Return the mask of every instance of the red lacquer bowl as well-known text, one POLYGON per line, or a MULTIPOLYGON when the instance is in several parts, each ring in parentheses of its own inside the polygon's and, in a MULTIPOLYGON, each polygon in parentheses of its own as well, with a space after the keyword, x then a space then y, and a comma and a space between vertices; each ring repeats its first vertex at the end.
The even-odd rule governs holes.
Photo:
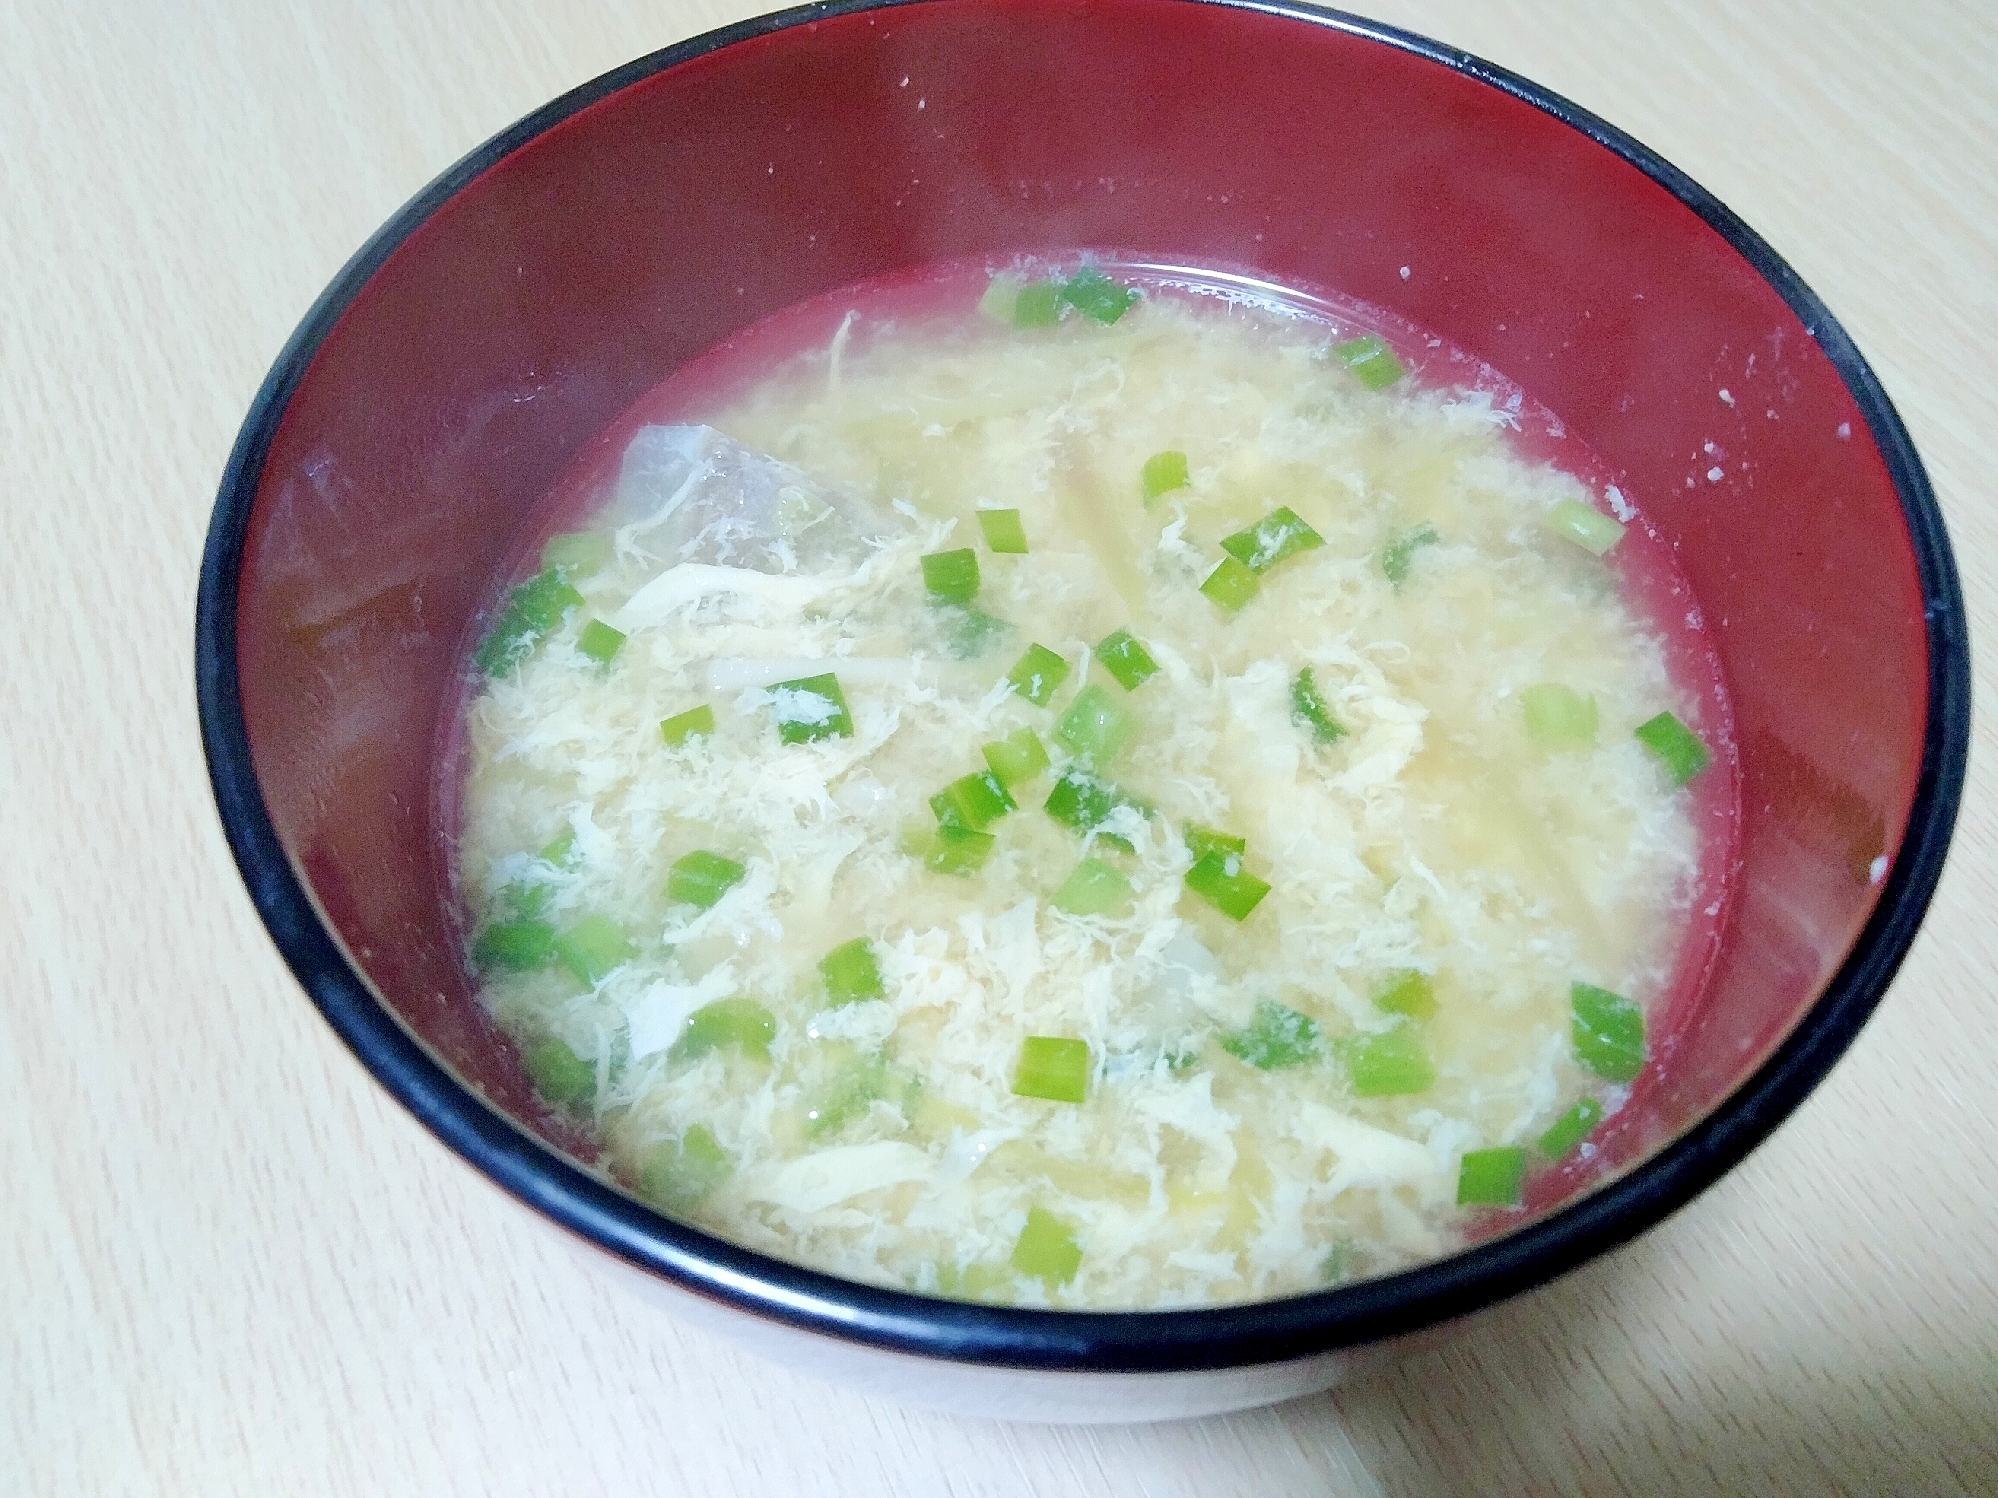
MULTIPOLYGON (((1329 11, 1164 0, 925 0, 897 6, 830 5, 757 20, 660 52, 570 93, 485 145, 419 195, 356 255, 304 320, 256 398, 221 486, 200 583, 197 660, 202 726, 222 820, 254 900, 295 974, 365 1066, 449 1146, 529 1206, 649 1277, 760 1324, 818 1333, 844 1348, 916 1356, 927 1369, 1179 1375, 1171 1411, 1224 1407, 1328 1382, 1343 1352, 1424 1327, 1544 1281, 1660 1220, 1731 1166, 1796 1106, 1852 1039, 1905 954, 1941 869, 1966 764, 1970 683, 1965 625, 1949 545, 1920 462, 1875 376, 1817 299, 1753 232, 1675 169, 1570 103, 1462 53, 1329 11), (1051 247, 1121 247, 1184 263, 1250 266, 1273 283, 1329 286, 1431 330, 1516 379, 1564 420, 1668 538, 1704 612, 1736 716, 1741 819, 1733 904, 1704 984, 1630 1108, 1608 1178, 1476 1247, 1416 1270, 1293 1299, 1176 1313, 1071 1313, 956 1304, 843 1281, 749 1252, 662 1216, 581 1167, 468 992, 432 795, 434 758, 462 650, 516 554, 524 519, 585 443, 666 374, 745 325, 805 298, 904 266, 1051 247)), ((1118 1413, 1160 1412, 1126 1391, 1118 1413)))

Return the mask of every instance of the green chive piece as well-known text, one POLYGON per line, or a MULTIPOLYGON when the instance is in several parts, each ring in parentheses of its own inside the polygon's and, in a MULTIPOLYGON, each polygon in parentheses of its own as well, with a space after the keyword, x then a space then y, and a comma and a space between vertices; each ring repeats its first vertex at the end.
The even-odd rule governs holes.
POLYGON ((1434 526, 1426 522, 1400 534, 1389 542, 1383 550, 1381 560, 1383 574, 1398 590, 1411 574, 1414 554, 1421 547, 1440 543, 1440 536, 1434 526))
POLYGON ((1346 730, 1331 711, 1315 681, 1311 667, 1300 670, 1293 682, 1291 692, 1291 714, 1293 722, 1309 731, 1316 742, 1326 745, 1335 742, 1346 735, 1346 730))
POLYGON ((593 619, 583 626, 578 639, 578 650, 601 664, 607 665, 614 659, 628 636, 601 620, 593 619))
POLYGON ((961 877, 968 877, 982 868, 996 843, 995 835, 957 826, 939 826, 924 862, 931 871, 961 877))
POLYGON ((1542 523, 1548 530, 1598 556, 1606 554, 1623 537, 1624 525, 1579 500, 1569 499, 1560 502, 1545 516, 1542 523))
POLYGON ((1046 749, 1031 728, 1021 728, 1001 739, 984 745, 981 751, 989 768, 1002 785, 1010 789, 1035 778, 1049 767, 1050 760, 1046 749))
POLYGON ((1323 538, 1289 507, 1280 507, 1266 515, 1253 526, 1224 538, 1220 544, 1224 551, 1260 576, 1297 554, 1323 546, 1323 538))
POLYGON ((1572 1038, 1576 1058, 1582 1066, 1611 1082, 1628 1083, 1642 1070, 1646 1052, 1643 1013, 1630 999, 1593 985, 1577 982, 1571 984, 1572 1038))
POLYGON ((1380 390, 1402 378, 1406 369, 1379 336, 1368 334, 1335 344, 1332 351, 1354 374, 1363 386, 1371 390, 1380 390))
POLYGON ((1039 1279, 1052 1290, 1073 1280, 1081 1265, 1083 1254, 1069 1225, 1054 1215, 1037 1207, 1029 1210, 1025 1224, 1010 1256, 1011 1267, 1020 1274, 1039 1279))
POLYGON ((944 649, 951 658, 958 660, 976 660, 1011 632, 1012 626, 1005 621, 972 607, 937 605, 934 610, 944 649))
POLYGON ((1456 1200, 1458 1205, 1517 1206, 1521 1199, 1522 1184, 1526 1163, 1526 1150, 1518 1147, 1500 1147, 1466 1152, 1462 1157, 1456 1200))
POLYGON ((1339 1041, 1337 1049, 1346 1066, 1353 1093, 1360 1098, 1416 1094, 1428 1090, 1434 1082, 1434 1071, 1417 1025, 1404 1021, 1385 1031, 1352 1035, 1339 1041))
POLYGON ((584 917, 556 938, 553 945, 555 953, 581 983, 593 988, 609 973, 631 959, 636 949, 623 930, 601 915, 592 914, 584 917))
POLYGON ((1225 556, 1200 585, 1199 591, 1213 602, 1230 612, 1237 612, 1253 599, 1260 587, 1260 582, 1254 571, 1233 556, 1225 556))
POLYGON ((1187 456, 1183 451, 1165 450, 1155 454, 1146 460, 1141 471, 1141 483, 1144 502, 1148 505, 1166 493, 1188 486, 1190 481, 1187 456))
POLYGON ((514 920, 539 917, 545 908, 551 893, 549 885, 544 882, 530 882, 522 880, 509 883, 500 892, 498 903, 509 912, 507 919, 514 920))
POLYGON ((1140 298, 1137 291, 1116 282, 1094 267, 1084 267, 1061 287, 1060 300, 1088 317, 1105 325, 1114 324, 1140 298))
POLYGON ((1197 859, 1185 876, 1185 886, 1236 922, 1244 920, 1269 892, 1272 886, 1242 869, 1242 854, 1212 851, 1197 859))
POLYGON ((555 959, 555 932, 549 924, 537 919, 521 919, 487 926, 474 945, 473 961, 479 968, 527 971, 542 967, 555 959))
POLYGON ((663 742, 669 747, 681 747, 691 738, 711 735, 715 732, 716 722, 712 706, 703 704, 661 721, 659 726, 663 742))
POLYGON ((550 537, 544 544, 541 556, 541 567, 558 571, 568 579, 590 575, 609 563, 614 555, 614 537, 608 530, 562 534, 550 537))
POLYGON ((668 899, 673 902, 690 904, 710 909, 732 888, 744 879, 746 872, 744 865, 709 851, 698 850, 682 856, 670 867, 667 888, 668 899))
POLYGON ((865 1115, 874 1101, 887 1099, 896 1086, 897 1079, 885 1059, 877 1053, 863 1057, 844 1069, 807 1109, 806 1130, 809 1137, 820 1138, 837 1132, 854 1119, 865 1115))
POLYGON ((1024 1039, 1011 1090, 1015 1095, 1079 1104, 1085 1100, 1090 1069, 1090 1052, 1086 1041, 1073 1038, 1031 1036, 1024 1039))
POLYGON ((1210 853, 1240 855, 1246 851, 1246 839, 1195 824, 1188 824, 1182 831, 1182 837, 1196 861, 1210 853))
POLYGON ((1375 1006, 1383 1012, 1400 1015, 1417 1020, 1430 1018, 1436 1010, 1433 982, 1429 975, 1415 969, 1406 969, 1390 975, 1389 983, 1372 998, 1375 1006))
POLYGON ((713 1135, 703 1125, 691 1125, 679 1140, 665 1142, 648 1151, 638 1171, 640 1190, 650 1199, 671 1211, 688 1211, 723 1182, 731 1171, 731 1162, 713 1135))
POLYGON ((574 850, 575 834, 573 827, 566 827, 540 849, 536 856, 543 861, 559 867, 567 864, 574 850))
POLYGON ((1054 737, 1085 761, 1101 765, 1113 757, 1129 740, 1136 727, 1134 715, 1101 687, 1092 683, 1084 688, 1053 726, 1054 737))
POLYGON ((1029 549, 1019 509, 981 509, 976 512, 979 523, 989 549, 998 554, 1027 554, 1029 549))
POLYGON ((975 551, 969 547, 925 555, 919 560, 925 585, 931 596, 945 603, 965 605, 977 594, 980 583, 978 560, 975 551))
POLYGON ((674 1059, 695 1060, 719 1049, 731 1048, 750 1056, 766 1057, 777 1032, 776 1020, 769 1009, 755 1000, 737 997, 715 1000, 695 1010, 688 1018, 683 1032, 670 1051, 674 1059))
POLYGON ((826 674, 779 683, 772 687, 773 716, 778 728, 780 741, 785 744, 797 744, 853 735, 853 722, 844 694, 834 674, 826 674))
POLYGON ((1126 691, 1134 690, 1159 670, 1158 665, 1143 645, 1127 630, 1120 629, 1098 643, 1094 650, 1095 657, 1126 691))
POLYGON ((1018 693, 1037 706, 1044 706, 1065 680, 1071 668, 1062 656, 1042 645, 1032 643, 1006 677, 1018 693))
POLYGON ((1015 319, 1018 299, 1023 286, 1022 277, 1010 272, 1001 272, 992 277, 978 304, 980 312, 988 318, 1003 325, 1011 325, 1015 319))
POLYGON ((1259 1002, 1249 1025, 1220 1037, 1222 1049, 1249 1065, 1265 1071, 1289 1068, 1313 1061, 1321 1054, 1321 1030, 1315 1021, 1300 1012, 1274 1001, 1259 1002))
POLYGON ((963 828, 982 833, 993 822, 1016 808, 1016 803, 996 775, 988 770, 961 777, 930 798, 929 803, 941 826, 963 828))
POLYGON ((1014 327, 1020 329, 1054 326, 1058 321, 1060 310, 1060 287, 1050 279, 1029 283, 1019 288, 1015 295, 1012 317, 1014 327))
POLYGON ((1056 821, 1084 835, 1095 834, 1105 842, 1129 852, 1134 850, 1128 840, 1099 830, 1118 809, 1128 807, 1148 816, 1150 808, 1128 796, 1116 786, 1078 767, 1070 767, 1059 776, 1044 807, 1045 812, 1056 821))
POLYGON ((1542 1155, 1558 1160, 1567 1156, 1587 1137, 1604 1115, 1603 1105, 1594 1098, 1583 1098, 1557 1120, 1539 1139, 1536 1146, 1542 1155))
POLYGON ((1670 711, 1659 714, 1638 727, 1634 735, 1660 762, 1676 786, 1683 786, 1711 763, 1711 755, 1702 741, 1670 711))
POLYGON ((885 996, 885 987, 872 943, 865 937, 856 937, 833 949, 817 964, 826 984, 832 1008, 877 999, 885 996))
POLYGON ((1598 709, 1594 695, 1585 695, 1559 683, 1540 683, 1523 688, 1520 696, 1528 736, 1546 748, 1568 748, 1585 747, 1594 743, 1598 726, 1598 709))
POLYGON ((1126 904, 1134 894, 1130 882, 1120 871, 1095 858, 1089 857, 1083 859, 1051 897, 1051 904, 1057 909, 1076 916, 1107 914, 1126 904))
POLYGON ((503 678, 525 660, 548 633, 559 625, 570 609, 584 605, 582 595, 554 568, 548 568, 512 590, 505 610, 474 653, 475 666, 488 677, 503 678))
POLYGON ((549 1038, 528 1051, 523 1058, 530 1080, 544 1099, 560 1107, 579 1108, 592 1102, 596 1089, 596 1075, 594 1066, 583 1060, 561 1039, 549 1038))

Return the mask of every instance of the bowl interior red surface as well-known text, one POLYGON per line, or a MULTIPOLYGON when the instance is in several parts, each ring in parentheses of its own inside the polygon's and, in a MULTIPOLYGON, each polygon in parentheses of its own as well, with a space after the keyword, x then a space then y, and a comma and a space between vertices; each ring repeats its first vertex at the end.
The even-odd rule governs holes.
POLYGON ((893 269, 945 258, 1078 246, 1256 268, 1270 281, 1324 285, 1391 310, 1492 363, 1560 415, 1668 537, 1705 613, 1736 713, 1742 818, 1736 901, 1699 1003, 1633 1107, 1626 1155, 1645 1155, 1712 1111, 1800 1021, 1866 923, 1905 826, 1923 762, 1931 662, 1916 555, 1890 468, 1839 370, 1764 275, 1692 208, 1614 151, 1533 103, 1427 55, 1298 18, 1158 0, 935 0, 757 33, 632 81, 534 135, 441 201, 360 286, 303 364, 255 479, 236 596, 241 706, 257 777, 277 835, 354 965, 441 1061, 558 1142, 572 1143, 534 1105, 513 1058, 470 1002, 433 813, 433 756, 462 648, 517 555, 524 519, 582 445, 673 368, 750 322, 806 297, 893 269))

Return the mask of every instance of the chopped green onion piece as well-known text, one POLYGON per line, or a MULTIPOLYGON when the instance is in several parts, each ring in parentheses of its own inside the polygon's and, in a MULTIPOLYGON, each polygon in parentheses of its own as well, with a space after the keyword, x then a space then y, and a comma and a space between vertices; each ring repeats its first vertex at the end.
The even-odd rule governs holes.
POLYGON ((967 604, 977 593, 980 585, 979 566, 975 550, 968 547, 921 556, 920 564, 925 586, 931 596, 946 603, 967 604))
POLYGON ((666 894, 670 901, 710 908, 747 875, 744 865, 709 851, 698 850, 684 855, 670 867, 666 894))
POLYGON ((1025 1224, 1010 1256, 1010 1265, 1020 1274, 1040 1279, 1050 1289, 1068 1284, 1078 1272, 1083 1256, 1070 1226, 1054 1215, 1037 1207, 1029 1210, 1025 1224))
POLYGON ((1543 525, 1555 534, 1598 556, 1606 554, 1623 537, 1624 525, 1579 500, 1567 499, 1558 504, 1543 518, 1543 525))
POLYGON ((1635 737, 1659 760, 1676 786, 1683 786, 1711 762, 1711 756, 1703 742, 1672 713, 1663 712, 1636 728, 1635 737))
POLYGON ((779 683, 772 688, 773 714, 782 744, 796 744, 852 735, 853 725, 848 706, 835 674, 826 674, 779 683))
POLYGON ((993 822, 1016 808, 1016 804, 996 775, 988 770, 961 777, 930 798, 930 806, 941 826, 965 828, 982 833, 993 822))
POLYGON ((661 721, 659 726, 663 742, 670 747, 681 747, 692 737, 713 735, 716 725, 715 716, 711 705, 703 704, 661 721))
POLYGON ((594 619, 585 624, 579 635, 578 648, 582 653, 602 664, 609 664, 619 652, 627 637, 624 633, 601 621, 594 619))
POLYGON ((608 563, 614 554, 614 537, 610 531, 592 531, 562 534, 550 537, 544 544, 541 559, 543 569, 555 569, 569 579, 589 575, 608 563))
POLYGON ((1290 508, 1280 507, 1266 515, 1253 526, 1223 538, 1221 548, 1259 576, 1292 557, 1323 545, 1323 538, 1290 508))
POLYGON ((872 944, 866 937, 857 937, 833 949, 817 965, 825 980, 833 1007, 882 998, 885 988, 872 944))
POLYGON ((1012 320, 1015 327, 1020 329, 1053 326, 1058 322, 1060 310, 1060 287, 1050 279, 1029 283, 1019 288, 1015 297, 1012 320))
POLYGON ((1061 287, 1060 299, 1086 316, 1105 325, 1114 324, 1139 298, 1139 293, 1112 280, 1097 268, 1085 266, 1061 287))
POLYGON ((593 988, 607 974, 630 959, 636 950, 624 932, 602 915, 592 914, 584 917, 554 940, 555 953, 581 983, 593 988))
POLYGON ((1238 922, 1244 920, 1268 893, 1271 886, 1242 869, 1242 854, 1212 851, 1198 858, 1185 876, 1186 887, 1213 905, 1225 915, 1238 922))
POLYGON ((1631 1082, 1641 1070, 1646 1056, 1643 1012, 1628 998, 1592 985, 1576 982, 1571 985, 1572 1037, 1576 1059, 1587 1069, 1614 1083, 1631 1082))
POLYGON ((1019 509, 982 509, 975 512, 988 547, 996 554, 1027 554, 1029 549, 1019 509))
POLYGON ((1044 746, 1031 728, 1021 728, 1002 739, 983 745, 982 753, 990 769, 1002 784, 1010 789, 1036 777, 1049 767, 1050 759, 1044 746))
POLYGON ((736 997, 716 1000, 700 1007, 689 1016, 682 1034, 670 1051, 675 1059, 696 1060, 718 1049, 733 1048, 747 1055, 766 1057, 777 1032, 776 1020, 768 1008, 753 999, 736 997))
POLYGON ((1344 1037, 1337 1046, 1347 1069, 1353 1092, 1358 1097, 1377 1097, 1423 1093, 1434 1083, 1434 1071, 1422 1039, 1418 1025, 1404 1021, 1385 1031, 1344 1037))
POLYGON ((1031 1036, 1024 1039, 1011 1090, 1015 1095, 1079 1104, 1085 1100, 1090 1069, 1090 1052, 1086 1041, 1073 1038, 1031 1036))
POLYGON ((1333 345, 1332 351, 1355 375, 1363 386, 1371 390, 1380 390, 1400 379, 1406 372, 1404 367, 1379 336, 1368 334, 1333 345))
POLYGON ((866 1114, 872 1102, 887 1097, 893 1080, 887 1062, 878 1054, 872 1054, 858 1060, 842 1071, 811 1106, 806 1115, 808 1136, 817 1138, 836 1132, 853 1119, 866 1114))
POLYGON ((1095 657, 1126 691, 1134 690, 1159 670, 1158 665, 1143 645, 1127 630, 1120 629, 1098 643, 1094 651, 1095 657))
POLYGON ((1133 891, 1129 880, 1118 870, 1092 856, 1083 859, 1051 897, 1051 903, 1057 909, 1077 916, 1106 914, 1125 904, 1132 897, 1133 891))
POLYGON ((1001 324, 1012 324, 1015 318, 1017 302, 1023 285, 1022 278, 1011 272, 1001 272, 992 277, 978 304, 980 313, 1001 324))
POLYGON ((595 1067, 583 1060, 563 1040, 551 1038, 530 1049, 523 1058, 530 1080, 544 1099, 558 1106, 572 1108, 584 1107, 594 1098, 596 1087, 595 1067))
POLYGON ((991 834, 954 826, 939 826, 924 861, 931 871, 967 878, 982 868, 996 843, 996 838, 991 834))
POLYGON ((537 857, 543 861, 560 867, 567 863, 574 849, 575 841, 575 833, 573 827, 566 827, 538 851, 537 857))
POLYGON ((1434 1014, 1436 1007, 1432 980, 1429 975, 1414 969, 1406 969, 1391 975, 1388 985, 1375 995, 1373 1001, 1376 1007, 1384 1012, 1401 1015, 1418 1020, 1427 1019, 1434 1014))
POLYGON ((531 654, 546 634, 558 626, 571 608, 583 606, 583 597, 555 568, 548 568, 512 590, 506 609, 475 652, 474 663, 488 677, 504 677, 531 654))
POLYGON ((1260 580, 1251 569, 1233 556, 1225 556, 1201 583, 1199 591, 1219 606, 1231 612, 1237 612, 1253 599, 1260 587, 1260 580))
POLYGON ((548 923, 535 919, 521 919, 488 926, 476 942, 473 951, 473 961, 479 968, 497 968, 516 971, 526 971, 542 967, 555 958, 555 932, 548 923))
POLYGON ((1311 668, 1307 667, 1300 670, 1293 682, 1291 693, 1291 713, 1293 722, 1309 731, 1315 741, 1321 744, 1333 743, 1345 736, 1346 730, 1334 715, 1315 682, 1311 668))
POLYGON ((1182 837, 1193 857, 1197 860, 1211 853, 1240 855, 1246 851, 1246 839, 1195 824, 1189 824, 1182 830, 1182 837))
POLYGON ((1595 698, 1558 683, 1539 683, 1522 689, 1521 700, 1527 732, 1534 741, 1548 748, 1586 747, 1595 741, 1598 724, 1598 711, 1595 698))
POLYGON ((1274 1001, 1259 1002, 1248 1027, 1222 1035, 1220 1042, 1223 1049, 1245 1063, 1262 1070, 1277 1070, 1301 1065, 1314 1060, 1321 1054, 1321 1031, 1316 1022, 1300 1012, 1274 1001))
POLYGON ((1605 1114, 1602 1104, 1594 1098, 1583 1098, 1557 1120, 1538 1140, 1537 1148, 1543 1155, 1557 1160, 1565 1157, 1583 1141, 1605 1114))
POLYGON ((1043 808, 1050 817, 1084 835, 1095 833, 1104 841, 1129 852, 1133 849, 1127 839, 1098 831, 1118 809, 1128 807, 1147 815, 1150 809, 1131 798, 1114 785, 1078 767, 1070 767, 1059 776, 1043 808))
POLYGON ((516 880, 503 887, 499 899, 510 913, 508 919, 537 918, 543 911, 552 892, 547 882, 516 880))
POLYGON ((1136 726, 1136 720, 1130 711, 1098 685, 1090 684, 1081 691, 1051 730, 1057 739, 1084 760, 1100 765, 1114 757, 1128 741, 1136 726))
POLYGON ((1148 505, 1166 493, 1188 486, 1190 481, 1187 456, 1183 451, 1167 450, 1155 454, 1146 460, 1141 470, 1141 480, 1144 502, 1148 505))
POLYGON ((1456 1200, 1458 1205, 1517 1206, 1521 1199, 1521 1189, 1526 1163, 1526 1150, 1518 1147, 1500 1147, 1466 1152, 1462 1157, 1456 1200))
POLYGON ((1440 543, 1440 537, 1434 526, 1424 522, 1392 539, 1383 550, 1381 561, 1383 575, 1398 588, 1410 577, 1414 552, 1421 547, 1440 543))
POLYGON ((935 611, 941 630, 944 649, 954 660, 975 660, 1010 632, 1012 627, 1005 621, 974 608, 940 604, 935 611))
POLYGON ((1031 645, 1008 674, 1007 679, 1023 697, 1036 705, 1045 705, 1069 674, 1070 668, 1066 660, 1054 651, 1037 643, 1031 645))
POLYGON ((688 1128, 680 1140, 662 1143, 648 1152, 638 1172, 640 1189, 647 1197, 673 1212, 689 1210, 725 1180, 732 1168, 728 1157, 710 1131, 698 1124, 688 1128))

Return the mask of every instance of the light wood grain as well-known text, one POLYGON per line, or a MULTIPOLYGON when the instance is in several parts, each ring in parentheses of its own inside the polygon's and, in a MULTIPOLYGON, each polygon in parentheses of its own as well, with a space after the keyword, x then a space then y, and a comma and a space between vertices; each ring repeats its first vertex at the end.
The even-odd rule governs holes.
MULTIPOLYGON (((1341 1493, 1348 1436, 1388 1494, 1989 1493, 1998 1489, 1998 1185, 1991 991, 1998 842, 1984 714, 1955 854, 1923 937, 1879 1015, 1812 1101, 1737 1173, 1662 1228, 1604 1262, 1474 1321, 1453 1344, 1313 1402, 1185 1426, 1085 1431, 956 1422, 825 1390, 656 1318, 577 1272, 561 1243, 450 1157, 378 1091, 301 998, 256 923, 214 822, 195 730, 189 657, 194 576, 215 482, 243 410, 285 336, 338 265, 402 201, 463 151, 556 93, 629 58, 752 9, 708 0, 557 6, 523 0, 76 5, 0 4, 0 599, 0 929, 7 965, 0 1029, 0 1493, 236 1494, 877 1493, 1182 1495, 1341 1493)), ((1743 212, 1822 294, 1877 366, 1923 451, 1953 528, 1980 645, 1998 629, 1998 518, 1988 497, 1998 461, 1998 22, 1986 0, 1733 4, 1718 0, 1408 0, 1376 12, 1533 76, 1632 131, 1743 212)))

